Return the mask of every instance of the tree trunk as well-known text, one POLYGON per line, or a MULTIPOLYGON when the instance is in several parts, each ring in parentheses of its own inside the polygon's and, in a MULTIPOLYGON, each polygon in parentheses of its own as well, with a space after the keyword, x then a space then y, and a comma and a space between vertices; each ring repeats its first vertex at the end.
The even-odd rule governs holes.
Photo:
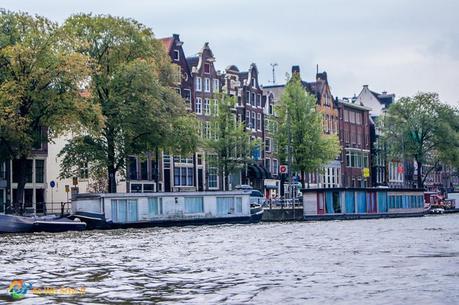
POLYGON ((418 188, 423 189, 424 188, 422 176, 422 162, 416 160, 417 164, 418 171, 417 178, 417 186, 418 188))
POLYGON ((224 191, 225 190, 224 187, 224 172, 223 168, 221 169, 220 169, 219 173, 219 177, 220 181, 218 182, 220 182, 219 189, 224 191))
POLYGON ((25 156, 21 156, 17 161, 17 166, 12 169, 16 172, 12 175, 17 177, 17 185, 16 202, 13 202, 13 204, 14 212, 18 214, 22 214, 24 209, 24 201, 25 185, 27 181, 27 157, 25 156))
POLYGON ((115 193, 117 192, 116 187, 116 170, 115 166, 116 162, 115 157, 115 149, 114 132, 112 128, 107 128, 106 132, 107 144, 107 157, 108 165, 107 163, 108 179, 108 192, 111 193, 115 193))
POLYGON ((304 190, 305 186, 305 174, 304 170, 301 170, 300 172, 301 178, 300 176, 301 180, 302 187, 304 190))
POLYGON ((224 172, 225 176, 224 185, 224 189, 226 192, 229 188, 229 175, 227 166, 225 166, 225 170, 224 172))
POLYGON ((117 192, 116 183, 116 171, 113 166, 109 166, 108 173, 108 192, 111 193, 115 193, 117 192))

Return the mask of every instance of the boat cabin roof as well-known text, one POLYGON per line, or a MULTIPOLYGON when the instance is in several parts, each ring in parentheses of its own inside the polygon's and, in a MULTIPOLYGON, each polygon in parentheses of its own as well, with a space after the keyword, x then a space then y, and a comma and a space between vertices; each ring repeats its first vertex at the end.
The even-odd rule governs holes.
POLYGON ((112 198, 128 198, 151 197, 191 197, 214 196, 250 196, 251 192, 240 190, 234 191, 219 191, 197 192, 164 192, 142 193, 85 193, 77 194, 75 198, 76 200, 81 199, 112 198))
POLYGON ((333 188, 305 188, 301 190, 304 193, 308 193, 329 192, 351 191, 372 192, 417 192, 424 193, 424 189, 402 188, 389 188, 369 187, 365 188, 353 187, 337 187, 333 188))

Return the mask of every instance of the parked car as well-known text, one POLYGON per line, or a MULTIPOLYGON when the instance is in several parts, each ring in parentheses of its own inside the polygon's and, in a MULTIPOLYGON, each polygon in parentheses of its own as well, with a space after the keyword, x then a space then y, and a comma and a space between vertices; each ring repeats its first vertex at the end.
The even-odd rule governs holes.
POLYGON ((265 201, 265 199, 262 192, 253 188, 252 186, 248 185, 238 185, 234 188, 237 190, 241 190, 245 191, 250 192, 250 203, 251 205, 255 204, 263 205, 263 204, 265 201))
POLYGON ((258 190, 252 190, 251 192, 250 199, 250 203, 253 204, 258 204, 263 205, 263 204, 265 200, 263 194, 258 190))

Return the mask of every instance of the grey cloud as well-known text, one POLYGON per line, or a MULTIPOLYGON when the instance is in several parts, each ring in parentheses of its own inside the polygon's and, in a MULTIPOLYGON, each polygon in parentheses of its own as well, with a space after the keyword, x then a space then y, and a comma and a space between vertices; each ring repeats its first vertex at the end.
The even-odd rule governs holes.
POLYGON ((304 0, 258 0, 218 0, 166 0, 162 1, 134 0, 129 1, 107 0, 39 0, 2 0, 1 7, 41 14, 62 23, 71 13, 84 12, 104 13, 134 18, 151 27, 158 38, 179 32, 183 41, 186 52, 191 55, 197 52, 205 41, 209 41, 216 57, 218 68, 223 69, 230 64, 235 64, 244 70, 254 61, 259 68, 261 79, 265 83, 271 79, 271 62, 278 62, 277 79, 282 80, 293 64, 299 64, 304 78, 311 80, 314 76, 316 63, 328 72, 334 95, 348 96, 359 92, 362 84, 368 83, 376 90, 395 91, 398 96, 414 94, 418 90, 437 90, 446 101, 454 103, 458 100, 459 72, 459 28, 456 21, 459 10, 459 0, 324 0, 320 1, 304 0), (413 68, 409 57, 406 62, 393 51, 398 50, 416 58, 416 64, 413 68), (380 62, 389 63, 386 68, 375 64, 375 57, 380 57, 380 62))

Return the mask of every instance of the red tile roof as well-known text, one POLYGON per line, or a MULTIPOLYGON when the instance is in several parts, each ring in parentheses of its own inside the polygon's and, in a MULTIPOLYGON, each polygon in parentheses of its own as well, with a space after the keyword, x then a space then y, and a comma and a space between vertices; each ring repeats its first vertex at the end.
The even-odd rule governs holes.
POLYGON ((168 38, 163 38, 159 39, 162 43, 165 48, 168 53, 171 49, 173 42, 173 37, 166 37, 168 38))

